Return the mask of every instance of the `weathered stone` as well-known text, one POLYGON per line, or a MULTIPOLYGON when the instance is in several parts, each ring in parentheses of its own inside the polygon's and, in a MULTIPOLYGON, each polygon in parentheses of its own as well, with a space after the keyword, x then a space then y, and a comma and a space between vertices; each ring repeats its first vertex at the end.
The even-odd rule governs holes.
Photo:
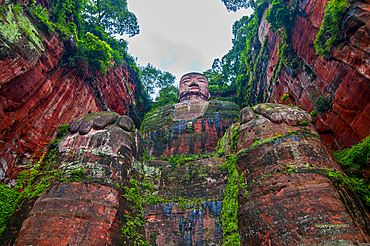
POLYGON ((173 202, 162 202, 157 205, 146 204, 144 208, 145 229, 146 237, 152 244, 160 246, 173 245, 220 245, 222 241, 221 215, 223 191, 226 185, 227 177, 218 166, 224 162, 223 158, 208 157, 207 158, 190 161, 185 165, 171 168, 169 162, 165 161, 152 161, 145 166, 146 174, 146 180, 153 182, 154 186, 154 194, 163 201, 170 200, 173 202))
MULTIPOLYGON (((103 129, 106 126, 110 124, 112 124, 119 118, 119 114, 105 111, 104 111, 100 113, 98 117, 93 120, 93 125, 92 127, 97 130, 103 129)), ((123 128, 123 130, 129 131, 131 130, 127 130, 123 128)), ((132 121, 129 117, 126 118, 128 118, 132 121)), ((118 122, 117 125, 119 125, 118 122)))
POLYGON ((15 245, 111 245, 112 243, 109 233, 116 216, 119 205, 118 191, 113 188, 104 186, 97 184, 84 184, 77 182, 71 183, 63 183, 55 185, 41 196, 39 198, 34 205, 27 220, 23 223, 21 231, 15 245))
MULTIPOLYGON (((276 73, 277 64, 282 60, 278 55, 278 48, 282 41, 277 33, 273 32, 264 18, 267 9, 263 12, 258 32, 259 42, 254 38, 252 46, 257 51, 263 41, 264 50, 255 53, 255 59, 260 53, 264 58, 255 60, 259 62, 253 65, 259 69, 256 73, 260 78, 251 81, 251 97, 255 96, 256 100, 251 103, 267 102, 278 103, 284 94, 289 94, 286 104, 300 105, 305 110, 309 112, 315 110, 319 113, 314 122, 319 133, 324 140, 333 150, 346 148, 358 143, 362 139, 370 134, 370 113, 370 71, 368 66, 370 41, 369 33, 370 19, 368 2, 351 2, 343 15, 342 21, 338 24, 341 28, 339 44, 333 45, 329 59, 325 59, 321 56, 316 55, 314 43, 323 19, 325 7, 328 1, 301 1, 298 5, 299 13, 294 16, 286 44, 290 45, 284 54, 284 60, 280 72, 276 73), (325 101, 327 105, 320 110, 320 104, 325 101)), ((289 1, 290 6, 294 5, 293 1, 289 1)))
POLYGON ((117 121, 117 125, 123 129, 123 130, 127 131, 131 131, 133 128, 134 123, 133 123, 132 119, 126 116, 121 116, 117 121))
POLYGON ((255 118, 253 109, 250 107, 245 107, 247 108, 243 108, 240 112, 240 117, 242 124, 246 123, 255 118))
POLYGON ((237 155, 237 168, 240 175, 244 175, 247 189, 240 188, 238 219, 242 245, 354 245, 358 243, 370 243, 370 238, 367 232, 368 224, 368 215, 351 191, 342 186, 336 187, 337 180, 331 178, 334 172, 346 176, 330 150, 318 136, 314 126, 309 121, 303 126, 292 126, 289 117, 294 116, 300 121, 305 120, 310 120, 309 114, 296 108, 273 104, 261 104, 255 107, 259 117, 241 125, 238 130, 237 155), (277 118, 281 119, 281 123, 275 123, 277 118))
POLYGON ((198 100, 208 101, 210 96, 210 95, 208 87, 208 81, 206 77, 202 74, 198 73, 189 73, 184 75, 183 75, 180 80, 179 90, 179 94, 178 98, 179 102, 193 100, 199 99, 198 100))
POLYGON ((82 135, 86 135, 89 131, 90 133, 90 131, 92 127, 91 123, 87 121, 83 122, 82 122, 79 127, 79 134, 82 135))

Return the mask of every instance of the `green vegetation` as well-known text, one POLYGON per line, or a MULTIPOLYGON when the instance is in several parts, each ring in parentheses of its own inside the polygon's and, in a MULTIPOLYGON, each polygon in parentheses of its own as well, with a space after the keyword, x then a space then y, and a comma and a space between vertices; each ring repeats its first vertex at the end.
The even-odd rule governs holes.
POLYGON ((314 93, 312 97, 311 95, 311 99, 314 106, 318 113, 319 111, 320 113, 328 111, 330 109, 331 109, 332 100, 330 96, 325 96, 321 95, 314 97, 314 93))
POLYGON ((153 107, 154 109, 162 107, 173 103, 177 103, 178 101, 178 95, 179 89, 176 87, 172 85, 167 85, 169 86, 164 87, 159 90, 159 94, 156 98, 154 103, 153 101, 153 107))
POLYGON ((292 18, 292 9, 282 0, 273 0, 273 1, 270 8, 266 11, 266 15, 265 17, 266 19, 270 24, 273 30, 279 34, 280 30, 285 33, 290 31, 290 28, 293 23, 292 18))
POLYGON ((309 114, 313 117, 316 117, 318 114, 316 110, 314 110, 309 114))
POLYGON ((286 102, 289 97, 289 94, 285 94, 281 97, 280 101, 282 102, 286 102))
MULTIPOLYGON (((143 198, 140 194, 140 189, 137 180, 133 178, 130 179, 131 188, 127 187, 128 186, 123 187, 126 193, 122 196, 125 198, 131 203, 135 211, 129 214, 124 215, 127 221, 125 225, 121 229, 124 236, 126 238, 135 245, 141 245, 145 246, 150 244, 143 240, 143 235, 138 232, 139 228, 144 226, 143 216, 142 212, 143 208, 143 198)), ((124 242, 125 244, 128 242, 124 242)))
POLYGON ((314 46, 317 54, 322 55, 326 57, 330 54, 332 45, 338 45, 341 37, 340 27, 342 22, 342 18, 344 13, 348 6, 347 0, 332 0, 327 3, 324 12, 324 16, 322 24, 314 42, 314 46))
MULTIPOLYGON (((46 157, 46 150, 37 162, 32 168, 26 168, 17 175, 17 183, 14 188, 10 188, 4 184, 0 184, 0 206, 1 210, 0 217, 0 236, 5 228, 11 215, 13 214, 16 208, 26 200, 39 196, 50 186, 52 181, 61 178, 61 173, 58 173, 51 167, 55 164, 50 162, 55 156, 56 149, 60 141, 64 138, 67 133, 68 124, 64 125, 60 125, 57 135, 57 139, 52 142, 49 146, 49 153, 46 157)), ((81 176, 81 170, 74 170, 75 174, 75 178, 81 176)))
POLYGON ((370 197, 369 180, 364 180, 362 177, 362 171, 361 173, 362 168, 368 168, 370 164, 370 136, 366 137, 360 144, 355 145, 351 148, 340 151, 334 153, 337 159, 341 165, 343 169, 348 176, 349 181, 348 182, 352 184, 354 188, 362 199, 363 199, 368 206, 370 206, 370 197))
MULTIPOLYGON (((151 96, 154 92, 154 88, 165 89, 166 90, 162 91, 162 95, 167 92, 176 92, 176 97, 178 96, 177 95, 176 88, 173 87, 176 77, 170 73, 168 72, 163 72, 155 67, 149 63, 148 63, 146 67, 140 67, 140 75, 142 83, 144 87, 144 90, 151 96)), ((177 98, 176 98, 176 102, 177 102, 177 98)))
POLYGON ((113 54, 114 52, 110 46, 104 41, 103 41, 91 33, 86 33, 83 39, 79 40, 77 44, 78 52, 78 56, 89 62, 90 65, 100 71, 106 71, 109 66, 113 63, 113 54))
POLYGON ((221 216, 223 232, 223 245, 240 245, 240 236, 238 230, 238 221, 237 214, 239 206, 238 205, 238 201, 239 187, 246 188, 244 180, 244 175, 240 177, 236 168, 237 155, 235 154, 236 150, 236 144, 239 138, 238 133, 239 125, 232 130, 231 136, 231 141, 230 145, 233 153, 227 156, 223 167, 227 169, 228 173, 228 182, 224 192, 223 207, 222 206, 221 216))
POLYGON ((239 206, 238 205, 239 181, 239 177, 238 172, 236 168, 236 162, 237 158, 236 154, 232 154, 228 156, 227 155, 225 165, 228 170, 228 183, 225 189, 224 194, 223 205, 221 213, 222 226, 223 230, 223 245, 229 245, 231 246, 240 245, 240 236, 238 230, 238 221, 237 214, 239 206))
POLYGON ((14 212, 17 207, 17 205, 19 201, 20 194, 14 189, 10 188, 4 184, 0 184, 0 236, 1 236, 6 227, 7 224, 10 217, 14 212))
POLYGON ((134 14, 128 11, 126 0, 111 0, 89 1, 79 0, 75 1, 69 0, 56 0, 50 2, 50 12, 42 5, 32 1, 29 7, 33 14, 42 22, 46 25, 50 32, 54 32, 61 36, 64 40, 77 43, 77 52, 72 49, 67 49, 64 55, 62 64, 70 66, 77 66, 77 59, 82 59, 101 72, 106 73, 107 69, 115 64, 120 65, 125 60, 134 71, 138 72, 135 62, 126 52, 127 44, 123 39, 116 39, 116 34, 126 34, 133 36, 137 34, 139 30, 136 18, 134 14))

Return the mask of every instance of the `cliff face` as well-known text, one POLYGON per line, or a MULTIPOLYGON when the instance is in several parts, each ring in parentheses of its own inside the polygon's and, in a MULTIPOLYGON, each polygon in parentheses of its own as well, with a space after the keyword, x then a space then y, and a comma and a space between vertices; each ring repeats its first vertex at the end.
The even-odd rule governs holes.
POLYGON ((315 1, 301 1, 298 5, 298 10, 293 20, 293 24, 286 42, 288 46, 284 54, 285 58, 279 71, 278 65, 282 58, 277 54, 282 42, 279 36, 273 32, 263 17, 260 23, 258 36, 261 43, 265 42, 260 52, 264 57, 257 61, 257 67, 263 68, 259 77, 252 85, 253 90, 252 95, 256 98, 255 102, 272 102, 279 103, 281 98, 285 94, 289 94, 288 102, 301 107, 309 112, 316 110, 319 114, 314 119, 314 123, 323 139, 334 149, 340 149, 351 146, 370 134, 370 82, 368 61, 370 44, 369 31, 369 2, 357 2, 351 5, 343 16, 341 27, 342 38, 338 47, 332 49, 331 55, 326 59, 316 55, 314 47, 314 41, 323 19, 324 11, 327 1, 315 1))
POLYGON ((101 74, 90 67, 85 63, 79 60, 76 68, 61 66, 61 59, 67 47, 71 48, 75 45, 73 40, 65 41, 60 40, 56 35, 48 31, 47 27, 36 19, 29 10, 18 9, 12 4, 8 4, 2 9, 0 21, 0 42, 1 46, 0 57, 0 180, 9 181, 33 158, 38 159, 46 149, 49 142, 55 137, 58 125, 68 123, 80 116, 90 112, 109 110, 128 115, 134 119, 136 126, 141 125, 138 115, 143 113, 145 100, 137 73, 125 61, 122 66, 110 68, 106 74, 101 74))

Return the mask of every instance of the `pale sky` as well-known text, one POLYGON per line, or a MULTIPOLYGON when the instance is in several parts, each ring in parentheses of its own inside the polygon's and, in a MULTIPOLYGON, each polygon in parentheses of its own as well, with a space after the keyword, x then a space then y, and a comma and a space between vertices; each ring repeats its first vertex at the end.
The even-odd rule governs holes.
POLYGON ((131 55, 136 58, 139 65, 145 66, 149 63, 163 71, 167 71, 176 76, 176 82, 178 82, 182 75, 189 72, 203 72, 211 67, 214 59, 223 57, 232 48, 232 24, 243 16, 252 14, 252 9, 247 9, 240 10, 236 13, 227 11, 221 0, 128 0, 128 9, 135 14, 138 20, 140 29, 140 33, 134 37, 126 39, 129 43, 128 50, 131 55))

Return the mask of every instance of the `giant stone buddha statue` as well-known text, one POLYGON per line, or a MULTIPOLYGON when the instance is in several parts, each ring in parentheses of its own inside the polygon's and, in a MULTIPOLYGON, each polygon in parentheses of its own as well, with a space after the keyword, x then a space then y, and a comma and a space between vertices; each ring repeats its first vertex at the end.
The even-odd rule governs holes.
POLYGON ((202 73, 192 72, 182 76, 180 80, 178 99, 178 104, 171 104, 153 111, 148 114, 144 120, 141 129, 145 139, 146 146, 150 154, 154 156, 160 156, 164 155, 168 156, 178 154, 195 154, 199 152, 213 152, 216 148, 218 139, 222 137, 227 128, 238 119, 239 107, 235 104, 231 102, 214 101, 216 100, 209 101, 210 97, 207 78, 202 73))

